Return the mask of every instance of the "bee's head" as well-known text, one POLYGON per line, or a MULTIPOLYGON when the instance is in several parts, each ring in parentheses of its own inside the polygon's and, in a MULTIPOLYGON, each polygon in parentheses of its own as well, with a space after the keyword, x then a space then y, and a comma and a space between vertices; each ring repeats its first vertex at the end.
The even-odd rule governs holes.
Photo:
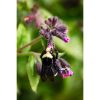
POLYGON ((48 46, 45 50, 46 51, 43 55, 42 58, 48 58, 52 59, 53 57, 52 52, 53 54, 52 47, 48 46))

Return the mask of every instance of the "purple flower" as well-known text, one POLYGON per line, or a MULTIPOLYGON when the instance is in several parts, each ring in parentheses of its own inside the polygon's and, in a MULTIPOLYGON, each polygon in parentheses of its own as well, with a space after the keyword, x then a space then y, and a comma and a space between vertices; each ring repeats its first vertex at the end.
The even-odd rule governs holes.
POLYGON ((62 78, 66 78, 73 75, 73 71, 71 71, 70 66, 68 62, 61 58, 57 59, 56 58, 55 64, 56 70, 57 68, 58 73, 62 78))
POLYGON ((70 68, 66 68, 68 69, 60 69, 60 75, 62 78, 66 78, 73 75, 73 70, 72 72, 70 68))
MULTIPOLYGON (((69 42, 70 39, 66 36, 66 34, 68 31, 67 27, 63 24, 61 22, 58 18, 59 17, 54 17, 50 18, 49 17, 46 21, 45 19, 45 24, 46 24, 44 28, 43 26, 40 30, 40 32, 45 38, 45 35, 51 34, 49 35, 53 36, 51 35, 56 36, 61 39, 65 42, 69 42), (48 30, 49 30, 49 31, 48 32, 48 30)), ((47 39, 47 38, 46 37, 46 39, 47 39)))
POLYGON ((42 23, 44 23, 44 19, 43 16, 42 16, 38 5, 33 5, 33 7, 30 14, 28 15, 30 16, 26 16, 24 19, 25 22, 29 24, 30 23, 34 21, 35 25, 38 29, 41 27, 42 23))
POLYGON ((24 19, 24 20, 27 24, 31 23, 34 19, 34 16, 32 15, 28 15, 30 16, 26 16, 24 19))
MULTIPOLYGON (((53 18, 48 18, 48 20, 45 20, 45 23, 48 27, 53 29, 53 31, 56 30, 56 32, 62 34, 60 33, 65 34, 66 34, 67 30, 65 26, 65 25, 62 24, 58 18, 59 17, 51 17, 53 18)), ((55 33, 54 32, 54 34, 55 34, 55 33)))
POLYGON ((50 31, 47 27, 47 29, 44 29, 42 26, 40 31, 41 35, 43 35, 48 41, 51 37, 50 31))
POLYGON ((59 17, 54 17, 48 18, 46 21, 43 16, 44 15, 42 15, 38 5, 34 5, 31 11, 30 15, 25 17, 24 20, 26 23, 32 23, 30 22, 34 21, 35 25, 39 30, 40 28, 40 33, 43 37, 47 39, 49 45, 50 43, 52 46, 52 36, 55 36, 61 39, 65 42, 67 42, 65 43, 69 42, 70 39, 66 36, 66 34, 68 31, 67 27, 65 27, 67 26, 63 24, 58 18, 59 17))
POLYGON ((48 18, 48 20, 45 20, 45 24, 46 24, 50 27, 54 27, 57 22, 58 18, 56 17, 52 17, 54 18, 48 18))

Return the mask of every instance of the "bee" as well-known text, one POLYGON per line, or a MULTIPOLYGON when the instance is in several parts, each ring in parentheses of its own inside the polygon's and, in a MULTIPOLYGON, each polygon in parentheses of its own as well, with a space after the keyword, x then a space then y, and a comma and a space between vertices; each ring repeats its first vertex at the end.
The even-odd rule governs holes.
POLYGON ((44 81, 48 79, 50 79, 52 82, 54 79, 54 78, 57 74, 57 72, 54 67, 55 61, 58 57, 58 53, 57 50, 53 50, 52 48, 48 47, 44 50, 43 51, 40 56, 40 57, 42 61, 42 67, 40 75, 42 80, 44 81))

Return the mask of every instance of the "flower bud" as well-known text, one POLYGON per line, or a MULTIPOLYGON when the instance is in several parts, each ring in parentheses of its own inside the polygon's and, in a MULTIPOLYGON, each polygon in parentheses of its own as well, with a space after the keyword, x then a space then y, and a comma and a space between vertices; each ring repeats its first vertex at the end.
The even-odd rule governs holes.
POLYGON ((42 65, 38 60, 36 63, 36 70, 39 75, 41 74, 42 66, 42 65))

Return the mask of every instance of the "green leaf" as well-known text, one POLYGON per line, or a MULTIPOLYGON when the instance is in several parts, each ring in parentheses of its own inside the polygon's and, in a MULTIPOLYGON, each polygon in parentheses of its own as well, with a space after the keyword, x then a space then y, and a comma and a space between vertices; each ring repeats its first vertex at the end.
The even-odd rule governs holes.
POLYGON ((34 0, 25 0, 28 7, 30 10, 33 6, 34 2, 34 0))
POLYGON ((29 56, 28 62, 27 65, 27 72, 30 84, 33 91, 36 92, 37 91, 37 87, 39 82, 39 77, 35 71, 36 71, 35 68, 35 61, 34 56, 29 56))
MULTIPOLYGON (((17 48, 20 48, 31 41, 30 33, 27 31, 24 25, 20 23, 18 27, 17 34, 17 48)), ((23 50, 26 51, 27 51, 31 48, 29 47, 28 47, 23 50)))
POLYGON ((27 73, 26 74, 26 70, 27 58, 29 57, 25 56, 18 56, 17 59, 17 72, 18 76, 24 77, 27 73))
POLYGON ((52 17, 52 14, 45 9, 41 8, 40 10, 41 14, 44 14, 42 15, 45 19, 49 19, 47 18, 52 17))

